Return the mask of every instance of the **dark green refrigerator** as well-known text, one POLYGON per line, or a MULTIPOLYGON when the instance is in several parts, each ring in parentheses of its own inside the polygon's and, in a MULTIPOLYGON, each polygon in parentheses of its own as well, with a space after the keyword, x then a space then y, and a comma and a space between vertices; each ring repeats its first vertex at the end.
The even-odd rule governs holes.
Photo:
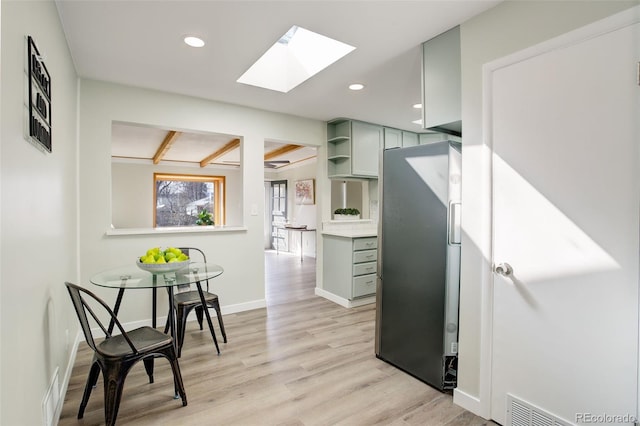
POLYGON ((457 381, 458 305, 460 276, 461 212, 461 145, 450 140, 411 147, 383 150, 379 186, 380 196, 378 242, 378 272, 376 314, 376 356, 440 390, 455 388, 457 381))

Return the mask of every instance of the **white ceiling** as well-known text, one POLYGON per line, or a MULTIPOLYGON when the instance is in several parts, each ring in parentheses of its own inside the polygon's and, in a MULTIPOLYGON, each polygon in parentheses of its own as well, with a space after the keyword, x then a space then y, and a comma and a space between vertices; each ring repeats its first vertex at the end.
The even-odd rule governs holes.
POLYGON ((421 131, 421 127, 410 122, 420 118, 420 112, 411 106, 421 101, 421 61, 420 44, 479 13, 498 4, 499 0, 400 1, 334 1, 266 1, 169 0, 145 1, 115 0, 55 0, 78 74, 83 77, 189 95, 326 121, 338 117, 346 117, 411 131, 421 131), (356 50, 286 94, 236 83, 239 76, 293 25, 297 25, 355 46, 356 50), (205 39, 205 47, 198 49, 187 47, 182 40, 189 33, 205 39), (347 86, 353 82, 363 82, 367 87, 359 92, 348 91, 347 86))

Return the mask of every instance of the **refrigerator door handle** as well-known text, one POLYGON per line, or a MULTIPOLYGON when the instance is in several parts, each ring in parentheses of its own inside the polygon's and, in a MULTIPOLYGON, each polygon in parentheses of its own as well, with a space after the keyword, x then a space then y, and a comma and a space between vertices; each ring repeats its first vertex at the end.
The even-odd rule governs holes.
POLYGON ((461 202, 450 202, 449 205, 448 230, 448 245, 461 245, 461 202))

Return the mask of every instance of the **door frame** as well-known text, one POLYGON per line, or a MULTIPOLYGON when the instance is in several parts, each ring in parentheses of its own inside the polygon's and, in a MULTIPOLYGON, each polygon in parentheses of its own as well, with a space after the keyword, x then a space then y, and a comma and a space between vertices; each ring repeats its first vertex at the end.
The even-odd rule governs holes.
MULTIPOLYGON (((513 64, 550 52, 578 44, 584 41, 640 22, 640 5, 626 10, 549 40, 488 63, 483 66, 483 83, 482 120, 483 146, 485 153, 482 158, 484 174, 487 184, 484 188, 487 208, 484 222, 486 227, 483 233, 483 251, 490 257, 484 259, 480 283, 481 287, 480 316, 480 323, 479 392, 477 398, 460 391, 455 392, 456 402, 477 414, 489 420, 491 413, 492 365, 493 330, 493 251, 493 139, 492 82, 494 72, 513 64)), ((640 356, 638 362, 638 400, 636 417, 640 417, 640 356)))

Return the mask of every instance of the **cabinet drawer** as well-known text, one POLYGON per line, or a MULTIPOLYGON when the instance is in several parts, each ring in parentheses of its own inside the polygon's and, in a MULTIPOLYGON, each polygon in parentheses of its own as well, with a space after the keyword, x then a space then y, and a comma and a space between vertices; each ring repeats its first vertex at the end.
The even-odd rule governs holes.
POLYGON ((376 290, 376 286, 377 276, 374 274, 370 275, 367 275, 355 277, 353 279, 353 296, 354 298, 368 295, 375 294, 376 290))
POLYGON ((353 250, 356 251, 363 250, 376 249, 377 247, 377 237, 370 237, 366 238, 358 238, 354 239, 353 244, 353 250))
POLYGON ((357 276, 369 274, 375 274, 376 272, 377 266, 376 262, 370 262, 368 263, 364 263, 354 264, 353 269, 353 276, 357 276))
POLYGON ((366 250, 362 251, 358 251, 353 253, 353 263, 357 263, 372 262, 377 260, 377 250, 366 250))

